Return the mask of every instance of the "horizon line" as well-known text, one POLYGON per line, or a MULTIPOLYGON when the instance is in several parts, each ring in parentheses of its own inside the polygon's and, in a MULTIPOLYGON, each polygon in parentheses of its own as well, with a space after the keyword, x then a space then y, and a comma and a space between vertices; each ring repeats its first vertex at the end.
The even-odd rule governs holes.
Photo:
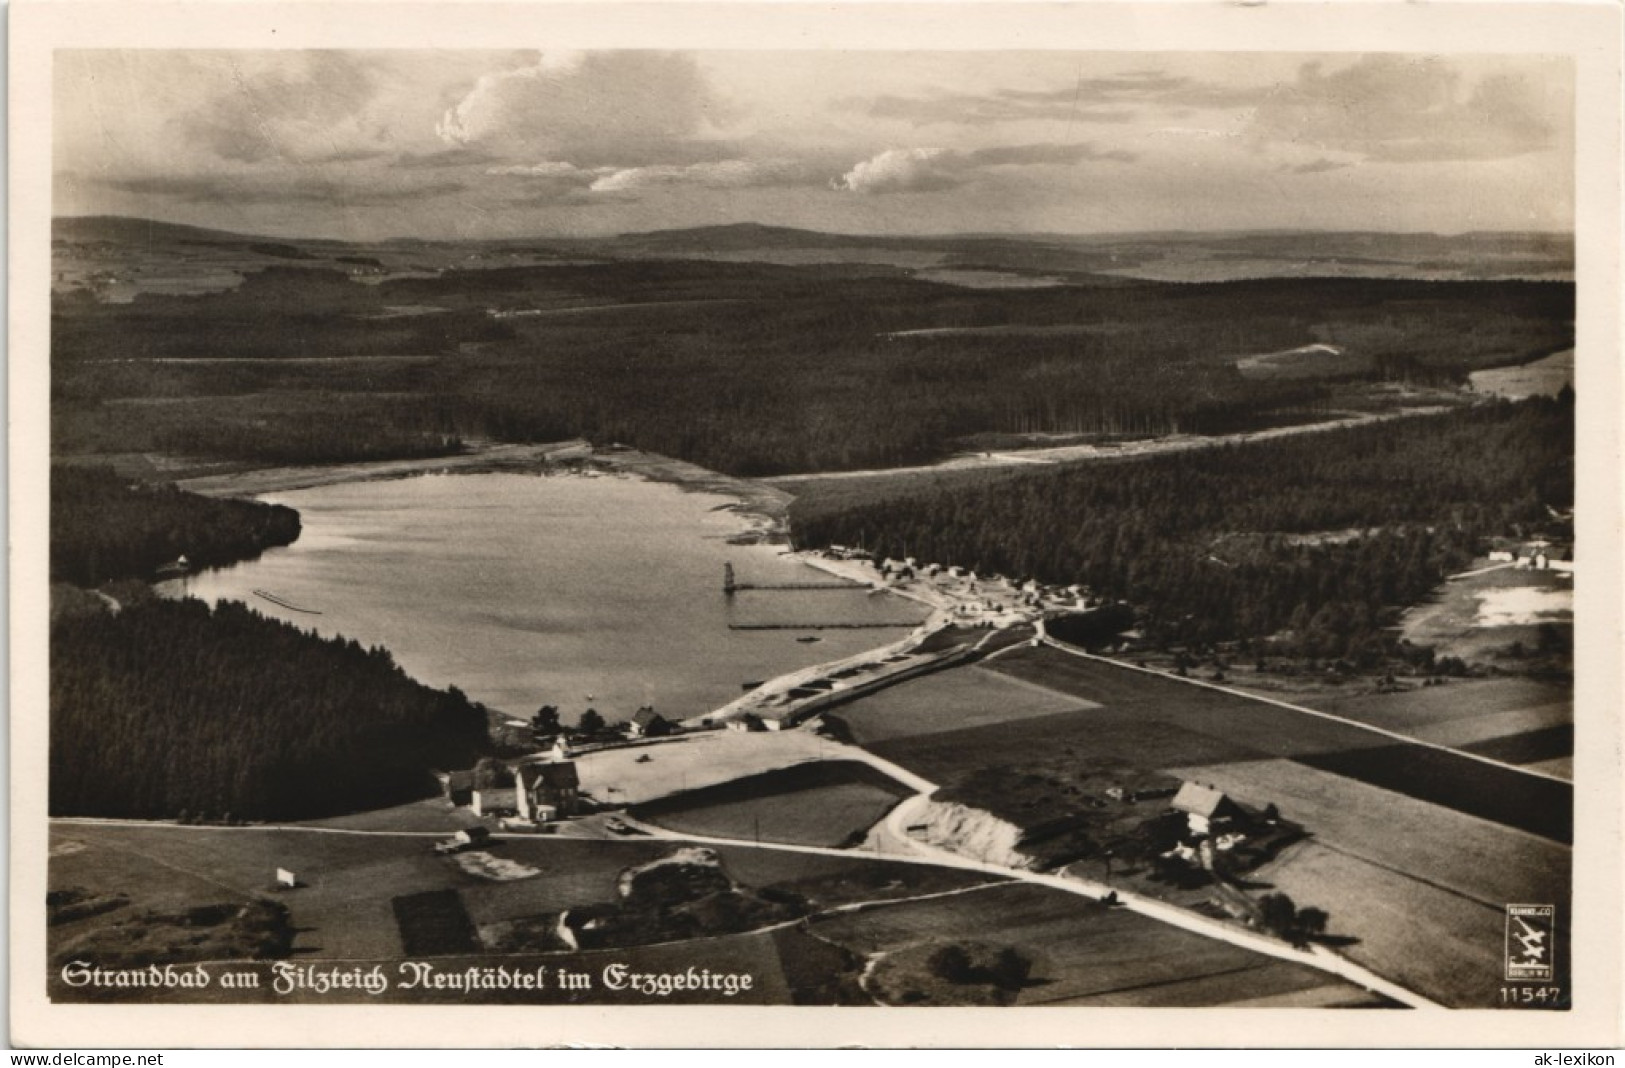
POLYGON ((608 241, 622 238, 735 228, 754 228, 840 238, 921 240, 986 239, 1040 240, 1062 238, 1207 237, 1255 235, 1341 235, 1374 234, 1393 237, 1418 236, 1449 238, 1502 234, 1575 239, 1575 228, 1563 230, 1531 229, 1476 229, 1455 231, 1274 227, 1203 229, 1152 229, 1069 231, 1052 230, 868 232, 825 230, 747 220, 589 234, 541 233, 499 237, 430 237, 401 234, 370 238, 321 237, 232 230, 153 217, 102 212, 76 215, 53 215, 51 222, 103 219, 174 226, 234 236, 332 244, 380 244, 398 241, 443 244, 542 241, 608 241))

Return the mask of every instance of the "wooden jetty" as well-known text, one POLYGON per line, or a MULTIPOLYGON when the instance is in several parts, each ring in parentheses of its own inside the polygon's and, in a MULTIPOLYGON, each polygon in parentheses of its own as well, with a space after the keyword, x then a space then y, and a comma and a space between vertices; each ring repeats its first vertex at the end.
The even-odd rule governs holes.
POLYGON ((748 590, 758 591, 779 590, 836 590, 859 591, 871 588, 857 583, 839 580, 779 583, 741 583, 737 581, 731 563, 724 563, 724 573, 723 590, 725 594, 732 594, 737 591, 748 590))
POLYGON ((317 615, 324 614, 319 610, 300 606, 292 603, 266 590, 260 589, 253 589, 253 594, 269 602, 290 610, 307 614, 317 615))

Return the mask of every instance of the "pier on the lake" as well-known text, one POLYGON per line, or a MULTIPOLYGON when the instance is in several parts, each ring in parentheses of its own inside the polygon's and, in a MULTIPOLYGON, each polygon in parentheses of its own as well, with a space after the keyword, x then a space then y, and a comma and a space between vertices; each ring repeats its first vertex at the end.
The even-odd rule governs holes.
POLYGON ((741 583, 737 581, 731 562, 724 564, 724 573, 723 592, 730 595, 738 591, 819 590, 836 590, 857 591, 869 588, 859 584, 843 581, 819 581, 772 583, 741 583))

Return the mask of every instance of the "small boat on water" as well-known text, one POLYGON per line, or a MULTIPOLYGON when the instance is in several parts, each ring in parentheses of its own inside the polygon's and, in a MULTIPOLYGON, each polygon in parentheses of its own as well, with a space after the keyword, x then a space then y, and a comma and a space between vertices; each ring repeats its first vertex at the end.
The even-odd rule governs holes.
POLYGON ((269 602, 290 610, 307 614, 322 614, 319 610, 298 606, 268 591, 256 588, 252 592, 257 596, 269 602))
POLYGON ((796 639, 797 642, 802 643, 816 643, 822 640, 820 637, 812 635, 805 635, 796 639))

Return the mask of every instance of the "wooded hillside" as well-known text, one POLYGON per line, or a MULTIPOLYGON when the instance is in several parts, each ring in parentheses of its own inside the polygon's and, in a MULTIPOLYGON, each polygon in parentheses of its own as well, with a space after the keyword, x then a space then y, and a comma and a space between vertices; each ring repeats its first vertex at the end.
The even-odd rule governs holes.
POLYGON ((1289 630, 1287 647, 1304 655, 1369 660, 1382 648, 1380 629, 1397 607, 1417 601, 1449 571, 1465 566, 1491 534, 1515 534, 1552 524, 1550 509, 1567 509, 1573 503, 1574 396, 1491 405, 1255 444, 1055 469, 943 478, 912 491, 893 486, 871 499, 838 484, 814 485, 792 505, 792 528, 799 547, 839 544, 1060 584, 1083 584, 1140 608, 1148 636, 1165 643, 1261 638, 1289 630))
POLYGON ((743 476, 919 463, 950 453, 981 434, 1130 435, 1226 431, 1304 421, 1350 401, 1335 390, 1378 381, 1459 384, 1470 370, 1522 362, 1572 345, 1573 286, 1565 283, 1294 279, 1179 285, 1083 275, 1051 288, 979 290, 932 283, 886 268, 638 261, 464 270, 358 286, 337 272, 281 267, 252 275, 235 291, 190 297, 144 295, 125 305, 58 296, 53 306, 53 443, 58 455, 140 451, 264 462, 324 462, 452 452, 468 440, 621 442, 743 476), (1337 352, 1246 375, 1237 362, 1315 344, 1337 352))
POLYGON ((191 599, 144 603, 118 612, 65 615, 52 625, 50 648, 50 811, 53 816, 287 819, 309 818, 402 802, 429 793, 433 767, 468 767, 485 747, 486 711, 456 690, 436 691, 409 679, 384 648, 363 649, 357 642, 322 638, 258 615, 235 601, 215 608, 191 599))
POLYGON ((51 580, 91 586, 116 578, 151 578, 157 569, 184 555, 193 567, 222 566, 259 555, 265 548, 293 543, 300 533, 300 517, 293 508, 250 501, 207 498, 168 486, 143 485, 122 477, 108 469, 53 465, 51 474, 50 559, 51 580))

